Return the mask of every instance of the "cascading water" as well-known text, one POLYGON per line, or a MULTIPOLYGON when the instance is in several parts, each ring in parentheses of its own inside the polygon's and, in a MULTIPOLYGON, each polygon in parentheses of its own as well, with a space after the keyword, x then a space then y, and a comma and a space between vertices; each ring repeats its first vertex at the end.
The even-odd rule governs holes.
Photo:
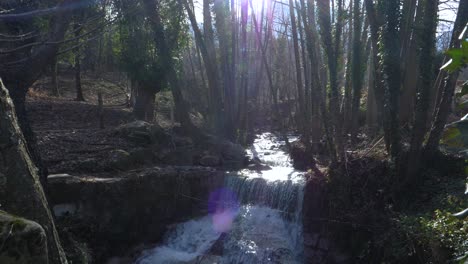
MULTIPOLYGON (((247 169, 236 173, 232 173, 226 178, 225 187, 212 193, 208 205, 210 214, 204 217, 179 224, 167 234, 162 245, 150 250, 145 251, 135 263, 140 264, 163 263, 167 264, 200 263, 301 263, 303 250, 302 245, 302 207, 304 180, 302 175, 291 167, 288 155, 282 149, 286 143, 270 133, 266 133, 258 136, 251 148, 247 151, 251 158, 270 166, 271 170, 257 171, 247 169)), ((289 137, 290 142, 297 139, 293 137, 289 137)))

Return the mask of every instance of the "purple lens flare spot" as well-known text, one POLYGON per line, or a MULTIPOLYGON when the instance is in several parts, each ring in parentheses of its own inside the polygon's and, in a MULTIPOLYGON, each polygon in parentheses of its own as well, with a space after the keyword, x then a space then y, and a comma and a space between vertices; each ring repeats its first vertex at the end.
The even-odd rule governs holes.
POLYGON ((208 210, 212 217, 213 229, 217 232, 228 232, 231 228, 234 220, 239 210, 239 203, 237 197, 235 193, 229 189, 225 188, 221 188, 214 191, 210 194, 208 205, 208 210))

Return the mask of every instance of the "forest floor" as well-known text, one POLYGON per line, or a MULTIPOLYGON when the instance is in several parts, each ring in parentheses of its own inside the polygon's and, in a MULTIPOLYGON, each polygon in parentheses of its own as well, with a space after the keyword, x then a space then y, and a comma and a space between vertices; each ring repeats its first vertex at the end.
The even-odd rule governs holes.
MULTIPOLYGON (((134 121, 132 110, 126 106, 128 98, 124 82, 111 75, 106 79, 95 79, 86 75, 83 76, 82 84, 85 102, 75 101, 76 96, 73 77, 64 75, 59 78, 60 97, 54 97, 50 95, 50 78, 42 78, 30 91, 27 98, 27 105, 28 115, 37 139, 38 146, 44 162, 50 174, 73 172, 83 173, 104 171, 103 164, 109 157, 109 153, 114 150, 122 150, 129 151, 138 147, 139 145, 120 136, 116 131, 119 126, 134 121), (103 96, 103 111, 104 129, 100 128, 99 110, 97 100, 97 93, 101 89, 103 96)), ((167 92, 159 96, 159 102, 157 112, 158 124, 169 130, 173 124, 170 120, 170 112, 167 92)))

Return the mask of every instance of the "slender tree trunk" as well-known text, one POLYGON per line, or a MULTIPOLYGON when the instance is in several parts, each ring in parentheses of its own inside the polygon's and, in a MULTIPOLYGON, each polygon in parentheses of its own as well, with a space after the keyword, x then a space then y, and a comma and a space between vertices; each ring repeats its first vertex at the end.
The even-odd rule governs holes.
POLYGON ((421 85, 419 86, 418 97, 416 103, 416 109, 414 117, 411 141, 407 160, 405 185, 408 187, 414 184, 418 178, 418 173, 421 163, 422 144, 426 133, 426 118, 430 103, 430 90, 433 77, 433 66, 435 54, 435 39, 437 23, 438 0, 427 0, 420 3, 423 7, 423 19, 419 29, 415 31, 420 49, 418 55, 420 70, 419 81, 421 85))
POLYGON ((298 126, 301 132, 301 133, 305 140, 307 146, 309 147, 309 137, 306 124, 307 121, 305 117, 305 113, 306 113, 304 105, 304 94, 302 76, 302 70, 300 58, 299 43, 297 25, 295 15, 294 4, 293 0, 289 0, 289 4, 292 33, 292 37, 294 52, 294 58, 296 71, 297 99, 299 105, 298 122, 299 122, 298 126))
POLYGON ((303 21, 300 10, 306 7, 301 7, 296 9, 299 11, 297 12, 298 18, 298 27, 300 43, 301 57, 303 67, 304 83, 304 96, 301 100, 303 101, 304 119, 305 124, 304 125, 307 134, 307 138, 310 138, 311 129, 310 126, 311 120, 310 116, 311 112, 310 91, 311 87, 310 75, 310 70, 308 58, 306 54, 307 50, 305 42, 304 30, 301 21, 303 21))
MULTIPOLYGON (((346 135, 350 132, 352 125, 352 115, 353 117, 352 106, 352 61, 353 41, 352 43, 353 35, 353 26, 352 22, 353 20, 353 16, 350 16, 349 20, 349 24, 347 48, 347 57, 346 68, 345 87, 343 109, 344 122, 343 127, 344 134, 346 135)), ((353 5, 353 1, 350 1, 350 5, 349 9, 352 10, 353 5)))
POLYGON ((183 0, 183 4, 188 14, 194 33, 196 41, 200 49, 204 63, 207 75, 209 91, 209 97, 208 101, 209 108, 210 122, 213 128, 217 132, 222 132, 222 117, 221 119, 222 112, 221 110, 222 100, 220 92, 220 85, 216 60, 216 52, 214 48, 214 41, 211 23, 211 14, 209 0, 204 0, 204 27, 205 31, 203 36, 198 26, 195 15, 189 4, 188 0, 183 0))
POLYGON ((57 59, 56 56, 52 62, 51 69, 51 78, 52 94, 53 96, 58 97, 60 96, 59 86, 58 85, 57 66, 57 59))
MULTIPOLYGON (((83 94, 81 79, 81 58, 80 49, 81 48, 77 47, 74 50, 74 59, 75 63, 74 67, 75 73, 75 80, 76 100, 79 101, 85 101, 83 94)), ((82 19, 82 15, 79 15, 79 18, 76 19, 74 27, 75 37, 78 37, 81 33, 81 26, 80 24, 82 19)))
POLYGON ((233 92, 235 88, 233 85, 233 81, 234 77, 233 72, 231 66, 229 54, 229 49, 228 42, 229 44, 228 28, 226 25, 225 21, 228 17, 228 6, 224 0, 214 0, 214 9, 216 16, 216 21, 215 25, 218 33, 219 45, 221 57, 220 56, 221 67, 221 71, 223 79, 223 84, 225 118, 226 118, 225 127, 225 131, 227 138, 232 140, 235 136, 235 132, 234 119, 235 113, 233 112, 234 96, 233 92))
POLYGON ((400 143, 399 110, 399 102, 401 79, 400 59, 399 24, 400 5, 398 0, 388 0, 383 3, 384 14, 387 20, 382 30, 382 46, 381 53, 384 76, 385 99, 388 100, 385 104, 385 119, 390 146, 392 159, 394 160, 398 169, 400 165, 400 153, 401 147, 400 143))
POLYGON ((135 103, 133 109, 133 113, 136 119, 151 122, 154 120, 154 101, 156 93, 154 87, 143 86, 135 80, 135 91, 136 89, 135 98, 135 103))
MULTIPOLYGON (((450 112, 450 108, 452 103, 456 82, 458 78, 459 72, 449 73, 438 89, 442 89, 442 97, 437 107, 437 111, 433 122, 429 137, 425 148, 428 153, 433 153, 437 151, 444 127, 450 112)), ((460 43, 459 36, 464 28, 468 20, 468 0, 460 0, 457 17, 455 23, 450 47, 459 47, 460 43)))
POLYGON ((352 64, 352 84, 353 88, 352 107, 352 125, 351 132, 352 140, 355 141, 357 140, 357 135, 359 127, 360 104, 362 85, 362 54, 361 31, 361 26, 362 28, 360 11, 361 1, 359 0, 354 0, 353 7, 353 41, 352 64))
POLYGON ((171 88, 176 110, 176 118, 180 121, 182 126, 189 131, 191 131, 193 136, 198 136, 200 132, 197 127, 194 126, 190 118, 188 108, 186 102, 184 101, 182 93, 180 89, 180 84, 175 67, 174 60, 172 56, 172 52, 167 43, 166 34, 161 20, 159 6, 159 2, 155 2, 154 0, 144 0, 144 3, 147 16, 154 29, 154 40, 156 44, 157 55, 160 57, 164 67, 167 79, 171 88))
POLYGON ((414 7, 416 0, 406 0, 406 2, 411 2, 411 6, 407 7, 411 10, 407 11, 403 10, 403 19, 402 23, 410 23, 408 28, 403 27, 400 35, 402 36, 401 65, 403 87, 400 98, 401 103, 400 106, 400 124, 403 125, 411 123, 412 115, 415 109, 415 98, 420 85, 419 72, 420 71, 418 56, 418 49, 420 46, 416 32, 424 26, 422 23, 423 17, 424 7, 423 0, 419 1, 417 8, 414 7), (410 14, 411 18, 405 18, 405 12, 410 14), (416 12, 412 9, 416 9, 416 12))
POLYGON ((377 107, 375 91, 374 86, 375 88, 375 80, 374 63, 374 57, 369 55, 369 64, 367 72, 368 76, 368 91, 367 102, 366 121, 368 128, 368 132, 372 137, 377 131, 378 124, 377 107))
MULTIPOLYGON (((323 47, 327 57, 330 87, 329 108, 333 127, 337 153, 340 160, 344 160, 344 150, 341 125, 341 121, 339 109, 339 95, 337 75, 337 59, 338 54, 336 53, 340 38, 341 32, 341 25, 339 22, 337 25, 335 42, 333 42, 330 14, 330 5, 329 1, 323 0, 318 0, 317 2, 320 31, 322 37, 323 47)), ((341 20, 342 14, 340 14, 341 4, 339 4, 338 20, 341 20)))
POLYGON ((387 150, 390 151, 390 145, 388 131, 385 127, 386 123, 382 122, 384 118, 384 98, 383 77, 382 73, 381 66, 378 54, 379 50, 379 29, 382 23, 377 19, 380 17, 380 13, 379 16, 376 11, 372 0, 364 0, 365 7, 370 30, 370 35, 372 55, 373 67, 374 68, 370 69, 373 73, 374 80, 372 88, 374 91, 377 108, 377 120, 382 120, 377 124, 380 129, 382 123, 384 126, 384 137, 386 145, 387 150))

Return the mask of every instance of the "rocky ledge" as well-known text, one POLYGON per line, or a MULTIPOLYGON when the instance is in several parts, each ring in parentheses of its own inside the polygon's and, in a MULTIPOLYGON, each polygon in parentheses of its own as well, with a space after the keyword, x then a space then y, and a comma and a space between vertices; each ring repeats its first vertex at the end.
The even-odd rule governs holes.
POLYGON ((224 178, 224 172, 208 168, 196 167, 155 167, 130 171, 112 178, 85 176, 78 177, 65 174, 53 175, 48 176, 50 188, 50 197, 54 212, 61 224, 81 241, 86 241, 97 261, 103 260, 109 256, 123 254, 130 248, 139 243, 152 243, 160 241, 168 225, 208 213, 207 203, 209 195, 214 190, 223 186, 224 178))

